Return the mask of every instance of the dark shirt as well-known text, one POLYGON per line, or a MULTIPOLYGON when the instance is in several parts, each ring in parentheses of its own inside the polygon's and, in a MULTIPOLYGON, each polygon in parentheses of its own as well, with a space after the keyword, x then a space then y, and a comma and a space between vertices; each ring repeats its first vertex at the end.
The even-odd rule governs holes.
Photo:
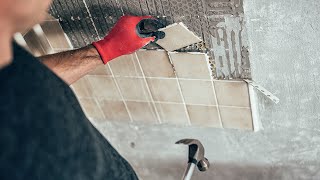
POLYGON ((131 179, 138 179, 131 167, 117 152, 109 143, 86 118, 74 94, 67 84, 59 78, 34 57, 14 43, 14 59, 12 64, 0 70, 0 164, 0 180, 7 180, 91 180, 110 179, 114 180, 131 179))

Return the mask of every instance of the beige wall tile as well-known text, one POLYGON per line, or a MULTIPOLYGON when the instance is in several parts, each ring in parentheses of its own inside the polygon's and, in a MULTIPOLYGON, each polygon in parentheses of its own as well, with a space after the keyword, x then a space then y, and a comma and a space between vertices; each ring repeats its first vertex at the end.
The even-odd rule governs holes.
POLYGON ((90 84, 86 77, 84 77, 80 79, 76 82, 71 85, 71 87, 74 92, 78 98, 89 98, 93 96, 90 84))
POLYGON ((118 101, 116 100, 122 100, 122 99, 119 93, 113 78, 112 77, 102 76, 92 76, 88 75, 87 78, 91 85, 92 91, 94 96, 100 100, 102 99, 118 101))
POLYGON ((104 119, 104 118, 103 114, 99 108, 99 106, 94 99, 81 99, 80 97, 79 101, 82 108, 88 118, 92 118, 96 120, 100 120, 104 119))
POLYGON ((237 82, 219 81, 214 81, 214 86, 216 91, 218 102, 219 105, 228 106, 250 107, 249 96, 248 88, 247 83, 241 81, 237 82))
POLYGON ((117 58, 109 62, 109 64, 114 75, 117 76, 126 76, 141 77, 142 75, 141 69, 138 63, 135 53, 128 55, 124 55, 117 58))
POLYGON ((218 114, 218 110, 216 106, 205 106, 191 105, 187 105, 187 107, 190 119, 192 125, 196 126, 209 127, 216 127, 221 128, 221 126, 218 114))
POLYGON ((53 48, 50 45, 49 41, 45 37, 43 38, 39 38, 39 37, 34 30, 35 29, 31 29, 31 30, 27 32, 24 36, 24 38, 26 42, 29 49, 33 55, 37 57, 49 54, 54 52, 53 48))
POLYGON ((122 77, 120 78, 115 78, 120 88, 122 94, 125 100, 138 101, 150 101, 151 99, 150 95, 147 88, 147 84, 146 84, 144 79, 140 78, 126 78, 122 77))
POLYGON ((175 53, 169 53, 169 55, 172 61, 175 68, 176 72, 178 78, 199 79, 206 79, 210 81, 211 77, 207 61, 206 55, 202 53, 179 53, 173 52, 175 53))
POLYGON ((175 75, 167 53, 166 51, 158 50, 142 50, 137 52, 138 57, 144 73, 146 77, 175 77, 175 75))
POLYGON ((123 101, 115 101, 101 100, 99 102, 101 109, 102 110, 106 120, 120 121, 123 122, 130 122, 130 118, 124 103, 123 101))
POLYGON ((253 130, 253 124, 251 112, 250 108, 242 108, 224 107, 219 107, 222 121, 224 128, 240 129, 249 130, 253 130))
POLYGON ((148 85, 150 89, 154 101, 171 102, 176 102, 180 103, 182 102, 181 93, 180 93, 178 84, 176 79, 147 79, 148 85))
POLYGON ((72 48, 70 45, 58 20, 53 20, 49 21, 44 21, 41 25, 42 28, 50 44, 53 49, 65 49, 72 48))
POLYGON ((153 124, 157 124, 158 122, 158 121, 155 110, 151 102, 142 102, 126 101, 127 106, 132 117, 133 121, 153 124))
POLYGON ((101 65, 99 66, 89 73, 91 75, 107 75, 111 76, 112 75, 110 71, 108 66, 106 65, 101 65))
POLYGON ((174 24, 160 30, 166 33, 166 37, 163 39, 158 40, 157 43, 158 44, 168 51, 173 51, 192 44, 196 43, 201 41, 202 40, 198 37, 192 32, 188 30, 186 26, 182 23, 177 23, 179 24, 174 24))
POLYGON ((172 104, 156 103, 156 108, 158 112, 162 123, 174 124, 179 125, 188 125, 189 123, 188 117, 187 114, 185 107, 185 105, 181 104, 172 104))
POLYGON ((193 80, 179 80, 181 87, 182 93, 184 97, 186 105, 187 104, 195 104, 212 105, 216 105, 216 100, 213 89, 212 83, 211 81, 193 80))

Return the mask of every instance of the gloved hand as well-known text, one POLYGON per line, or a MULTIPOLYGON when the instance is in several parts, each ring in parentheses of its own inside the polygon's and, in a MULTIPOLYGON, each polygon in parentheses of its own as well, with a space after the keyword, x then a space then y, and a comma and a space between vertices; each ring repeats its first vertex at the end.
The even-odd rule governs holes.
POLYGON ((122 16, 106 37, 98 42, 92 43, 99 53, 104 63, 105 64, 113 59, 122 55, 128 54, 132 53, 146 45, 152 41, 163 38, 166 35, 162 32, 159 32, 158 29, 164 27, 163 23, 156 19, 151 16, 122 16))

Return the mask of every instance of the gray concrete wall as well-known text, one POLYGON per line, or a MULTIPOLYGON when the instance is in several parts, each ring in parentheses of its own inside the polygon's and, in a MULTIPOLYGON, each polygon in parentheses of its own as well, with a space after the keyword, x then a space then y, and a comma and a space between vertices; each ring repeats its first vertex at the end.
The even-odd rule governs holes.
POLYGON ((267 180, 274 179, 320 179, 320 100, 320 83, 319 79, 320 65, 320 23, 319 19, 320 9, 320 1, 314 0, 270 0, 266 1, 246 0, 244 3, 250 47, 251 64, 253 79, 272 92, 282 100, 277 106, 260 94, 256 94, 258 114, 265 130, 253 133, 233 130, 227 130, 196 128, 177 128, 164 125, 152 127, 148 126, 116 123, 109 123, 96 125, 110 141, 133 165, 142 179, 163 180, 180 179, 183 172, 187 158, 187 147, 174 145, 175 141, 187 137, 200 139, 206 147, 207 158, 214 163, 209 171, 203 174, 196 172, 194 179, 217 180, 250 179, 248 180, 263 179, 267 180))

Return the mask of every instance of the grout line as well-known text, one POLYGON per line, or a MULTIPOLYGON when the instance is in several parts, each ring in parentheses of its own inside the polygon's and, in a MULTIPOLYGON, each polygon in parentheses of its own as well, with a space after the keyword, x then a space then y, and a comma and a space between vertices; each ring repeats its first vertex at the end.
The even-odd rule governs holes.
POLYGON ((97 33, 97 35, 99 38, 100 40, 101 38, 99 34, 95 24, 92 18, 91 12, 90 11, 85 0, 83 0, 83 2, 89 15, 90 21, 91 21, 96 33, 97 33))
MULTIPOLYGON (((183 103, 176 102, 162 101, 153 101, 157 104, 170 104, 183 105, 183 103)), ((232 108, 247 109, 251 109, 250 107, 240 106, 233 106, 223 105, 219 105, 219 107, 232 108)), ((217 105, 203 104, 187 103, 187 105, 196 106, 202 106, 217 107, 217 105)), ((151 102, 149 101, 133 99, 125 99, 125 101, 135 102, 139 102, 144 103, 151 102)), ((83 97, 79 96, 79 98, 84 99, 93 99, 96 97, 83 97)), ((100 100, 115 101, 120 101, 118 100, 102 99, 100 100)))
POLYGON ((134 66, 135 72, 137 74, 142 74, 143 72, 142 68, 141 70, 139 63, 140 64, 139 60, 138 59, 138 55, 135 53, 136 54, 134 59, 133 54, 130 55, 131 57, 132 62, 134 66), (137 62, 139 67, 140 73, 138 73, 138 68, 136 64, 137 62))
MULTIPOLYGON (((185 99, 183 95, 180 82, 178 78, 177 78, 176 78, 177 84, 178 82, 178 87, 182 101, 182 102, 184 106, 185 111, 188 119, 188 125, 191 126, 192 124, 191 125, 191 120, 189 114, 186 103, 185 104, 185 99)), ((173 62, 169 53, 167 53, 170 63, 173 65, 173 62)), ((176 76, 177 77, 176 71, 174 70, 175 77, 176 76)))
POLYGON ((156 115, 158 119, 159 124, 163 124, 162 123, 159 113, 155 104, 155 102, 151 93, 149 86, 149 84, 148 84, 146 79, 145 76, 144 72, 140 63, 140 61, 138 57, 137 53, 134 53, 135 55, 139 66, 143 77, 143 79, 146 85, 148 93, 149 93, 150 99, 156 113, 156 115))
POLYGON ((249 107, 235 106, 230 106, 222 105, 218 105, 219 107, 228 108, 232 108, 245 109, 252 109, 249 107))
POLYGON ((131 113, 125 100, 122 93, 117 81, 116 80, 115 78, 112 70, 109 63, 107 63, 107 65, 111 73, 115 84, 117 88, 123 102, 127 111, 131 122, 133 122, 133 119, 131 113))
POLYGON ((224 128, 221 117, 220 110, 217 98, 216 90, 213 82, 211 82, 213 91, 216 101, 218 116, 220 121, 221 128, 224 128))
POLYGON ((206 53, 205 55, 206 61, 209 74, 210 77, 212 81, 211 80, 212 89, 214 94, 216 105, 217 110, 218 114, 218 116, 220 123, 221 128, 224 128, 222 120, 219 106, 217 96, 215 87, 213 77, 213 73, 210 66, 209 59, 209 57, 206 53))
POLYGON ((95 102, 98 107, 98 108, 104 119, 106 119, 106 118, 102 109, 99 102, 95 97, 94 100, 95 102))
MULTIPOLYGON (((144 79, 142 78, 151 79, 177 79, 181 80, 200 81, 204 81, 208 82, 211 81, 216 82, 214 81, 218 82, 235 83, 244 83, 243 80, 225 80, 209 79, 197 79, 189 78, 185 78, 171 77, 173 78, 167 77, 150 77, 134 76, 128 76, 114 75, 114 77, 127 78, 139 78, 144 79)), ((101 76, 112 77, 112 75, 96 75, 90 74, 90 76, 101 76)))
POLYGON ((220 123, 222 129, 223 128, 224 128, 222 120, 219 106, 218 101, 218 100, 215 87, 213 78, 213 74, 210 68, 209 58, 207 54, 205 55, 206 59, 207 65, 210 75, 211 79, 212 79, 211 84, 212 84, 212 88, 214 95, 217 107, 217 110, 220 123))
MULTIPOLYGON (((93 98, 92 99, 94 100, 98 107, 100 111, 100 113, 102 113, 103 118, 106 119, 106 118, 102 109, 99 102, 96 97, 92 94, 93 96, 92 95, 93 98)), ((88 84, 92 90, 93 87, 91 83, 87 77, 86 76, 82 77, 88 82, 88 84)), ((79 99, 90 99, 88 98, 83 98, 79 97, 79 99)), ((88 92, 90 91, 86 88, 88 87, 85 87, 88 92)))

